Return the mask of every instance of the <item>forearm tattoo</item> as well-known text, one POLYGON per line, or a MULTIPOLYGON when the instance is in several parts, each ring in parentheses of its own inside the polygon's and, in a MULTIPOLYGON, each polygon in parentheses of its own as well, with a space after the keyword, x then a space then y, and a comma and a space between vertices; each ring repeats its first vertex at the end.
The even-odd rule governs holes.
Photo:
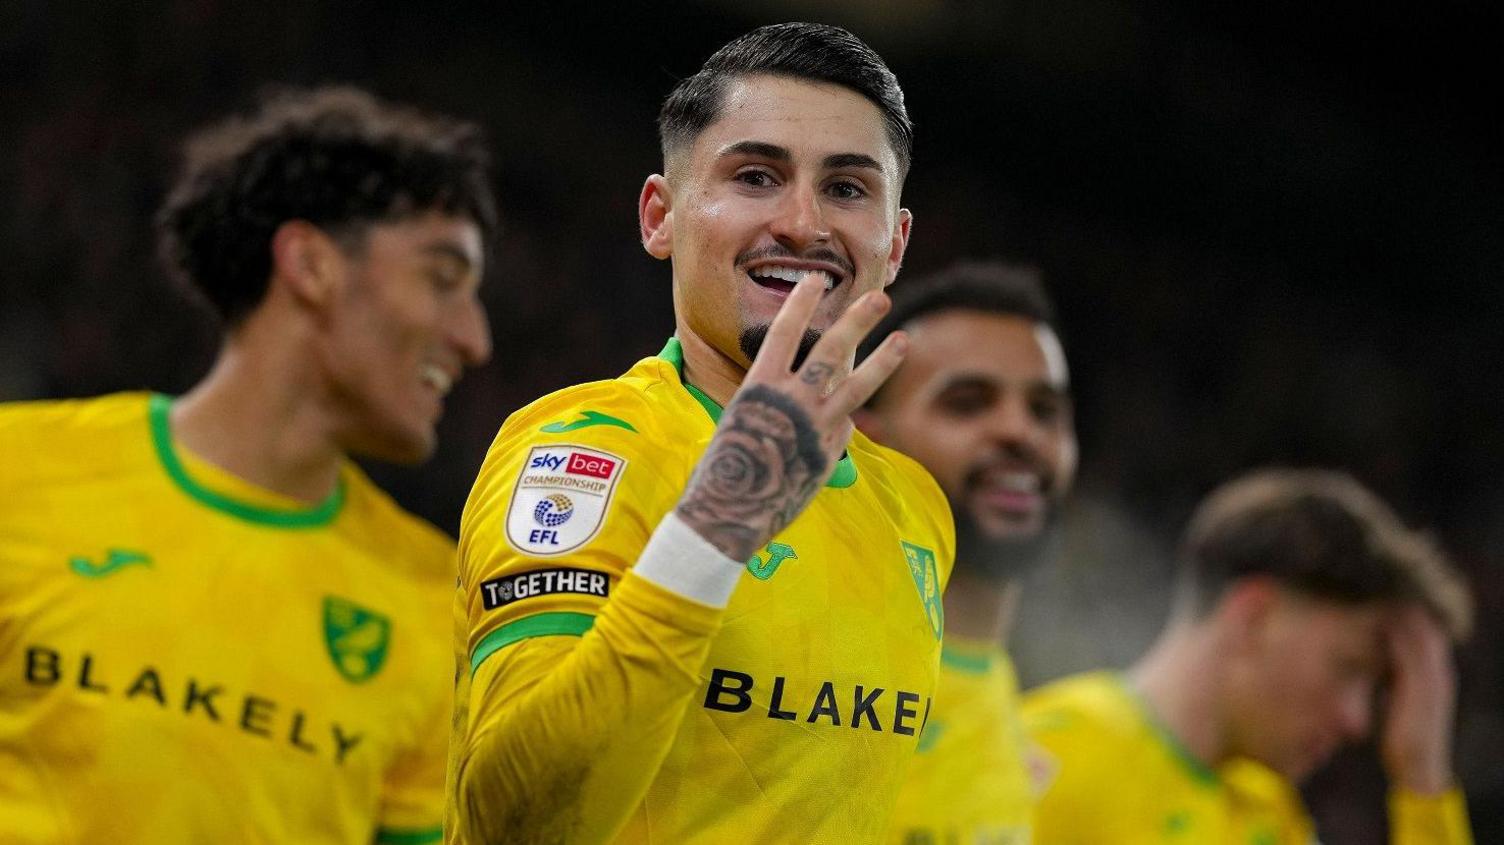
POLYGON ((680 518, 734 561, 745 561, 799 514, 818 489, 829 462, 809 414, 788 396, 765 386, 756 385, 741 392, 726 408, 715 436, 697 466, 677 510, 680 518))

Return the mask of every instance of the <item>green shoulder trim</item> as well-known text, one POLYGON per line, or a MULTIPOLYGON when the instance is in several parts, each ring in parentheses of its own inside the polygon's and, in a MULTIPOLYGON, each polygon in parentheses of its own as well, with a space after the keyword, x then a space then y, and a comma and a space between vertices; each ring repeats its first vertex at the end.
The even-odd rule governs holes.
POLYGON ((1191 753, 1160 719, 1145 700, 1136 691, 1125 676, 1119 673, 1112 673, 1112 677, 1121 691, 1135 706, 1143 719, 1172 755, 1196 782, 1209 786, 1218 786, 1222 783, 1219 775, 1191 753))
POLYGON ((149 416, 151 435, 157 456, 168 476, 186 493, 201 504, 252 523, 281 528, 314 528, 328 525, 340 511, 345 497, 344 479, 340 478, 334 491, 320 503, 308 509, 275 509, 243 502, 204 487, 189 475, 177 454, 173 443, 170 426, 171 397, 154 393, 149 399, 149 416))
POLYGON ((379 828, 374 839, 375 845, 424 845, 428 843, 441 842, 443 835, 441 827, 418 829, 392 828, 379 828))
POLYGON ((539 430, 545 433, 565 433, 593 426, 601 425, 618 427, 636 433, 635 427, 628 422, 619 418, 599 412, 588 410, 582 410, 580 419, 567 423, 563 421, 558 421, 544 425, 539 430))
POLYGON ((986 674, 992 667, 992 660, 991 655, 961 651, 947 645, 942 644, 941 663, 962 673, 980 675, 986 674))
MULTIPOLYGON (((713 423, 718 423, 723 409, 720 405, 696 387, 683 380, 683 352, 681 343, 678 338, 671 336, 658 357, 674 366, 686 391, 702 406, 713 423)), ((844 488, 852 486, 858 479, 857 467, 847 451, 842 456, 825 486, 829 488, 844 488)))
POLYGON ((471 667, 472 675, 486 659, 500 649, 524 639, 541 636, 560 635, 581 636, 594 625, 595 615, 575 612, 547 612, 530 616, 504 625, 491 632, 476 646, 471 657, 471 667))

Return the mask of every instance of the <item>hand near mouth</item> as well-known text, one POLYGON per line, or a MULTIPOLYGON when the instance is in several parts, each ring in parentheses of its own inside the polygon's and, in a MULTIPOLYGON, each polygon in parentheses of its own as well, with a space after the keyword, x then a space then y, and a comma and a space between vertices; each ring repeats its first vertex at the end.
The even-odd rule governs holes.
POLYGON ((899 365, 907 348, 907 338, 899 331, 890 336, 858 367, 848 374, 857 346, 890 308, 890 299, 880 291, 869 292, 855 302, 817 342, 798 371, 792 369, 800 341, 820 301, 825 287, 825 272, 806 272, 785 300, 739 390, 729 402, 676 510, 682 519, 732 560, 745 560, 772 539, 802 511, 829 476, 852 433, 851 413, 868 399, 899 365))

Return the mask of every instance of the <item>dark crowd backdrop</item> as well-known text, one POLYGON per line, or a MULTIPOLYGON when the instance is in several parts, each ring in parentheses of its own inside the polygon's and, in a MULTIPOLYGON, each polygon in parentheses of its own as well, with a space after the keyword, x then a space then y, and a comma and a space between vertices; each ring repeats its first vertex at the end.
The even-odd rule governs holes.
MULTIPOLYGON (((1241 469, 1273 463, 1346 467, 1443 540, 1472 579, 1480 603, 1478 634, 1462 650, 1458 761, 1480 842, 1504 842, 1504 378, 1504 285, 1504 170, 1501 166, 1501 7, 1490 3, 1366 4, 911 0, 901 4, 783 2, 490 4, 180 0, 9 2, 0 5, 0 399, 76 396, 123 389, 183 390, 204 372, 215 348, 214 328, 168 286, 154 261, 150 225, 186 131, 253 100, 267 83, 354 82, 392 98, 480 121, 494 146, 505 222, 484 294, 497 340, 493 362, 465 378, 448 403, 439 455, 423 469, 372 468, 400 501, 453 533, 471 480, 501 419, 531 398, 572 383, 613 376, 657 349, 672 329, 667 270, 638 247, 634 206, 641 181, 659 165, 653 119, 662 97, 721 43, 755 25, 791 18, 844 24, 875 45, 902 79, 917 132, 916 158, 904 198, 916 217, 906 273, 930 270, 958 256, 1004 258, 1041 267, 1059 303, 1076 385, 1083 460, 1060 561, 1032 577, 1013 644, 1026 684, 1090 666, 1124 665, 1146 646, 1165 616, 1172 541, 1197 498, 1241 469)), ((1383 780, 1372 746, 1343 754, 1306 788, 1327 843, 1383 842, 1383 780)))

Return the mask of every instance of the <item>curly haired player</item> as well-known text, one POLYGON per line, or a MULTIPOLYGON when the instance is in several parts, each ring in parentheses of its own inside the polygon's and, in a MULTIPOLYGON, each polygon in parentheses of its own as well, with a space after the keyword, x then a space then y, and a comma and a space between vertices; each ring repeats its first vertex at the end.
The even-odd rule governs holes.
POLYGON ((356 89, 283 92, 251 115, 222 123, 191 138, 184 170, 158 217, 163 253, 172 271, 214 308, 226 331, 213 371, 182 398, 129 392, 84 400, 18 403, 0 407, 0 750, 0 828, 20 842, 421 843, 441 837, 444 748, 451 707, 447 605, 453 582, 453 545, 441 532, 399 509, 354 466, 348 454, 411 463, 428 457, 445 394, 464 368, 487 359, 490 335, 476 293, 495 210, 475 127, 385 104, 356 89))

